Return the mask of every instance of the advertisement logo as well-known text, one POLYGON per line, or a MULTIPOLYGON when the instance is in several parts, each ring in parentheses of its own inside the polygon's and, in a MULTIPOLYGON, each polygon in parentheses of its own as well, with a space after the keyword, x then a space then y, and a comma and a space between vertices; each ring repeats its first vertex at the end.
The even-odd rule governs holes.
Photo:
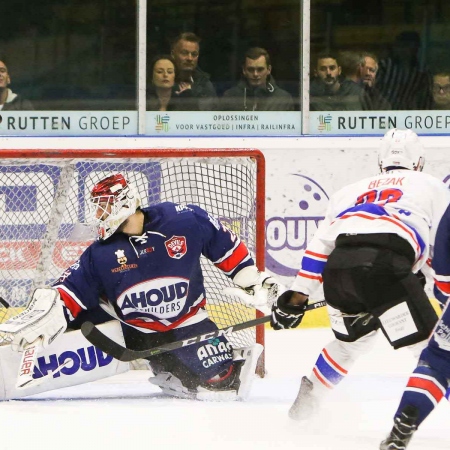
POLYGON ((319 124, 318 125, 318 130, 321 131, 331 131, 332 129, 331 124, 332 120, 332 116, 329 114, 325 115, 319 115, 318 120, 319 124))
POLYGON ((127 259, 125 255, 124 250, 118 249, 115 253, 115 254, 117 257, 117 261, 120 265, 124 265, 127 263, 127 259))
POLYGON ((164 318, 171 318, 178 315, 185 305, 189 289, 189 284, 186 279, 175 277, 165 277, 146 281, 132 287, 121 294, 117 301, 117 303, 124 315, 136 313, 148 313, 151 317, 164 318))
POLYGON ((280 197, 275 209, 279 212, 279 215, 269 218, 266 223, 266 267, 277 275, 293 277, 297 274, 302 254, 324 217, 329 197, 323 188, 314 180, 306 176, 298 174, 291 174, 277 181, 277 187, 288 194, 280 197))
POLYGON ((113 358, 92 345, 85 348, 80 348, 75 351, 68 350, 61 353, 60 355, 54 354, 37 358, 37 363, 34 369, 33 376, 34 379, 43 377, 47 375, 49 371, 54 371, 67 360, 71 360, 70 364, 54 374, 52 378, 57 378, 62 375, 73 375, 80 371, 89 371, 106 366, 112 362, 113 358))
POLYGON ((156 121, 155 127, 155 131, 160 132, 160 131, 167 132, 170 130, 169 122, 170 120, 170 116, 166 114, 167 115, 157 115, 155 118, 155 123, 156 121))

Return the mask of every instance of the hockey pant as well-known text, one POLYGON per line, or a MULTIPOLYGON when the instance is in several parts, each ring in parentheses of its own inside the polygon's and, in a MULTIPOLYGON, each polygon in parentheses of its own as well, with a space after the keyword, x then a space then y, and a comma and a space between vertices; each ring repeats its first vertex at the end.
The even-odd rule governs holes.
MULTIPOLYGON (((437 316, 424 291, 422 283, 411 271, 413 261, 402 239, 396 236, 390 236, 389 248, 361 245, 361 240, 357 241, 357 245, 346 245, 350 240, 341 241, 329 257, 323 273, 324 291, 327 302, 331 325, 336 338, 321 351, 309 379, 314 383, 314 393, 319 396, 340 383, 359 356, 370 351, 373 346, 375 336, 380 328, 394 348, 408 347, 413 351, 414 357, 418 357, 437 320, 437 316)), ((368 237, 376 241, 378 234, 368 237)), ((386 244, 384 234, 382 243, 386 244)))
POLYGON ((334 311, 330 316, 331 325, 337 339, 347 342, 353 342, 380 328, 390 343, 395 349, 415 344, 428 338, 437 321, 437 315, 427 296, 419 279, 411 270, 413 262, 408 242, 393 234, 389 242, 394 249, 375 246, 376 239, 379 235, 363 235, 374 241, 363 245, 357 240, 358 245, 351 245, 353 236, 337 239, 336 247, 329 257, 322 274, 325 299, 334 311))
MULTIPOLYGON (((193 389, 207 380, 224 378, 230 372, 233 364, 233 349, 225 336, 216 337, 212 342, 208 341, 198 343, 148 358, 152 370, 155 375, 164 372, 169 372, 178 378, 188 389, 193 389)), ((124 327, 125 340, 127 347, 137 350, 143 350, 176 341, 217 330, 217 326, 208 318, 199 323, 161 333, 143 333, 131 327, 124 327)))

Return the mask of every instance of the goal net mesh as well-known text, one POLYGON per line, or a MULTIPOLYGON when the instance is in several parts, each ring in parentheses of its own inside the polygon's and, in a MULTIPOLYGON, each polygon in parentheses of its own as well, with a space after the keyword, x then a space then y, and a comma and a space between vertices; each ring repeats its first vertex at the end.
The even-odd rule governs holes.
MULTIPOLYGON (((254 157, 173 157, 119 159, 113 158, 69 159, 65 158, 43 159, 3 159, 0 168, 0 298, 0 322, 17 313, 28 303, 32 291, 37 287, 50 285, 70 266, 75 263, 86 247, 92 243, 95 237, 94 229, 85 225, 89 193, 95 183, 113 173, 121 172, 136 186, 145 207, 165 201, 170 201, 183 204, 192 203, 200 206, 219 219, 244 241, 254 257, 256 248, 256 179, 257 167, 254 157)), ((204 272, 208 312, 219 328, 254 319, 256 310, 247 307, 236 298, 227 297, 222 291, 225 287, 232 285, 231 281, 207 259, 202 257, 201 263, 204 272)), ((255 329, 251 328, 234 334, 229 340, 237 347, 249 345, 255 341, 255 329)), ((8 337, 0 335, 0 343, 6 343, 8 337)))

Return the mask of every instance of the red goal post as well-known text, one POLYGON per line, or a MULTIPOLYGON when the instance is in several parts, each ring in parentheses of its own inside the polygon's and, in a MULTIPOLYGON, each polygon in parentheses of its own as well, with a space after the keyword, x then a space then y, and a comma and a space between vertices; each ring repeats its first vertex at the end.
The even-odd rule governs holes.
MULTIPOLYGON (((51 284, 64 270, 76 261, 84 249, 94 240, 87 227, 80 225, 86 217, 86 200, 93 185, 102 178, 113 172, 122 172, 136 185, 145 206, 165 201, 197 204, 224 222, 246 243, 261 270, 265 268, 265 160, 261 151, 254 149, 70 149, 21 149, 17 150, 0 150, 0 296, 12 306, 8 311, 0 306, 0 322, 26 304, 33 289, 38 286, 51 284)), ((225 296, 221 291, 233 283, 206 259, 202 258, 209 314, 220 328, 249 320, 262 314, 243 305, 238 299, 225 296)), ((236 346, 246 346, 256 341, 264 345, 264 325, 238 332, 230 340, 236 346)), ((264 375, 264 356, 261 356, 258 373, 264 375)))

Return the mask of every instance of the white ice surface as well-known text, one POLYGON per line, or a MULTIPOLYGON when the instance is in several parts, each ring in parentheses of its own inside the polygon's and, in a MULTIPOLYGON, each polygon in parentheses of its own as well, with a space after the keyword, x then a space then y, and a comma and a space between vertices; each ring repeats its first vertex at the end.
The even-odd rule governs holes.
MULTIPOLYGON (((0 450, 87 450, 94 449, 117 450, 292 450, 353 450, 378 449, 379 443, 391 428, 392 418, 410 371, 415 367, 415 360, 408 350, 393 351, 380 335, 375 350, 360 359, 348 376, 331 394, 324 410, 313 422, 303 425, 288 419, 287 412, 297 393, 301 376, 309 374, 320 350, 333 337, 328 329, 304 329, 306 330, 266 331, 267 358, 267 377, 255 380, 249 400, 245 402, 208 403, 168 398, 160 394, 158 388, 147 382, 148 371, 134 371, 89 384, 41 394, 23 400, 0 402, 0 450)), ((408 450, 425 450, 450 449, 450 409, 447 401, 443 400, 414 436, 408 450)))

